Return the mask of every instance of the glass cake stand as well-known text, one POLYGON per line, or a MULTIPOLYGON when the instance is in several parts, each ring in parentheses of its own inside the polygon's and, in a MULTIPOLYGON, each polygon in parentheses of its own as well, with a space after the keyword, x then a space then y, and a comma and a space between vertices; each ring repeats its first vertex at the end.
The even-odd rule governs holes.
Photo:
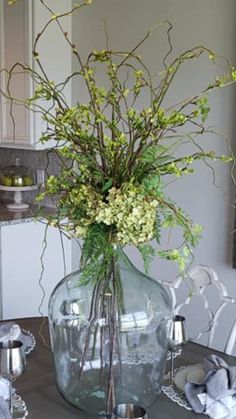
POLYGON ((14 193, 14 202, 9 204, 7 204, 7 208, 12 211, 23 211, 28 209, 29 208, 29 204, 22 201, 22 193, 24 192, 36 190, 38 189, 38 185, 24 186, 8 186, 0 185, 0 190, 14 193))

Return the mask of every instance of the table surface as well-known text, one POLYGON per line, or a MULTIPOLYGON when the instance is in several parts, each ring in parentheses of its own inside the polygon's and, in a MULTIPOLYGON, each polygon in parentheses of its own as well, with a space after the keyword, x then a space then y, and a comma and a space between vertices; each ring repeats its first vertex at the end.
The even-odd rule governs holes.
MULTIPOLYGON (((24 375, 17 380, 15 384, 17 391, 26 403, 29 412, 28 419, 95 419, 95 417, 90 416, 81 411, 74 408, 64 401, 58 392, 56 387, 55 380, 52 356, 49 346, 47 347, 39 335, 39 330, 43 320, 39 318, 30 318, 28 319, 17 319, 16 321, 22 328, 30 330, 35 336, 37 343, 35 349, 27 357, 27 369, 24 375)), ((148 419, 191 419, 203 418, 204 416, 186 410, 170 400, 164 394, 160 394, 154 403, 148 410, 148 419)), ((201 363, 203 358, 212 353, 213 350, 189 341, 185 346, 182 353, 176 360, 176 367, 189 364, 201 363)), ((214 352, 220 354, 230 365, 235 364, 235 358, 215 351, 214 352)), ((46 341, 49 344, 47 321, 45 323, 42 330, 46 341)))

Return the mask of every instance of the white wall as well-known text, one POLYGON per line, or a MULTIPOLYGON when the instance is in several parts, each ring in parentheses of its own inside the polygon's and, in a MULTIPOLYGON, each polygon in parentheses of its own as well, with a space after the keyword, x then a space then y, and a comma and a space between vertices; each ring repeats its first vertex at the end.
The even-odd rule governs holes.
MULTIPOLYGON (((203 44, 213 49, 220 54, 227 56, 236 64, 236 29, 235 25, 236 9, 236 0, 183 0, 179 1, 173 0, 94 0, 93 5, 85 8, 73 18, 73 38, 84 57, 93 49, 105 48, 104 20, 105 18, 111 49, 130 49, 152 25, 165 19, 169 19, 173 23, 172 40, 175 54, 197 44, 203 44)), ((236 270, 231 268, 233 217, 233 188, 230 178, 230 167, 223 164, 216 164, 216 182, 220 189, 213 186, 213 180, 211 170, 197 163, 197 174, 192 175, 187 178, 179 180, 169 187, 169 194, 189 213, 193 220, 204 226, 203 237, 195 253, 195 264, 206 264, 212 266, 230 291, 232 295, 236 295, 236 270)), ((209 122, 230 137, 233 148, 235 141, 235 99, 236 93, 235 86, 218 91, 211 96, 211 106, 212 110, 209 122)), ((168 99, 175 103, 183 93, 187 95, 193 88, 197 92, 203 87, 204 81, 212 79, 217 70, 205 60, 201 60, 198 64, 185 66, 181 76, 177 80, 168 99)), ((150 38, 140 52, 143 58, 155 73, 161 70, 161 58, 168 47, 164 30, 158 30, 150 38)), ((156 278, 171 280, 176 272, 170 264, 155 260, 151 268, 151 274, 156 278)), ((214 148, 219 154, 227 154, 227 148, 220 138, 206 137, 204 139, 210 149, 214 148)), ((73 88, 74 102, 79 98, 78 87, 74 84, 73 88)))

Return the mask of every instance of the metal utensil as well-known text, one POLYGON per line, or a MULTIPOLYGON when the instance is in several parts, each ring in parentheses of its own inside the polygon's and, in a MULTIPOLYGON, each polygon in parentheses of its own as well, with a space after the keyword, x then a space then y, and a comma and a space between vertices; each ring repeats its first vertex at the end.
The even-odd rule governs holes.
POLYGON ((12 394, 12 382, 17 378, 22 375, 26 368, 26 359, 25 352, 23 346, 23 342, 15 340, 11 341, 8 341, 0 342, 0 373, 2 377, 6 378, 9 382, 9 408, 12 416, 13 415, 12 394))
POLYGON ((171 353, 171 369, 170 374, 171 382, 173 385, 174 373, 174 352, 175 352, 181 348, 186 342, 185 324, 185 317, 184 317, 180 315, 175 315, 172 321, 170 334, 169 343, 169 350, 171 353))
POLYGON ((147 416, 146 411, 143 407, 129 403, 127 404, 119 404, 114 407, 112 412, 111 419, 148 419, 147 416))

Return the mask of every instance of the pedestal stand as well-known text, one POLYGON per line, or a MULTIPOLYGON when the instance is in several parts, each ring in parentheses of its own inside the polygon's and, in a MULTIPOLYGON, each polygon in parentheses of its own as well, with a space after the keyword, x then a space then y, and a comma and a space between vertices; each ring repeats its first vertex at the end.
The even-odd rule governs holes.
POLYGON ((28 191, 36 190, 38 189, 38 185, 26 186, 16 187, 6 186, 0 185, 0 190, 11 192, 15 193, 14 194, 14 203, 7 204, 7 208, 12 211, 23 211, 28 209, 29 208, 29 204, 23 202, 22 199, 22 193, 28 191))

